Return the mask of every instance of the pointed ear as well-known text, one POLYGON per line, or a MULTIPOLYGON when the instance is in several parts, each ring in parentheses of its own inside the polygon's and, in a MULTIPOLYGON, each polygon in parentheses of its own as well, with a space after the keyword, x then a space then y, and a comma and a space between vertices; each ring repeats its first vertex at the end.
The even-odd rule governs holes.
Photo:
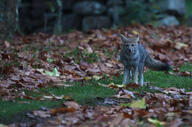
POLYGON ((121 39, 123 42, 127 42, 129 40, 122 34, 120 34, 121 39))
POLYGON ((135 40, 136 43, 138 43, 140 39, 139 34, 138 36, 135 40))

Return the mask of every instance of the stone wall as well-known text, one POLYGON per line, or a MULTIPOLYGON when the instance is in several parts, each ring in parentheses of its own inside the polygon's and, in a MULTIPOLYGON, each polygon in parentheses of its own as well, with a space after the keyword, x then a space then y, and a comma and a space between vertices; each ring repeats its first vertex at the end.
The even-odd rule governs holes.
MULTIPOLYGON (((63 31, 73 30, 71 29, 87 30, 101 28, 108 28, 112 26, 119 25, 124 25, 138 20, 139 23, 144 23, 149 21, 145 19, 156 20, 158 25, 178 25, 179 23, 177 17, 182 17, 185 13, 185 0, 156 0, 155 3, 149 2, 149 0, 63 0, 63 6, 62 13, 63 13, 61 21, 62 25, 61 26, 63 31), (157 6, 156 10, 151 8, 153 3, 157 6), (154 14, 157 15, 159 16, 154 16, 154 14)), ((32 0, 30 1, 23 1, 23 2, 20 8, 20 22, 22 29, 25 33, 38 32, 53 33, 57 18, 58 8, 57 10, 56 0, 32 0)))

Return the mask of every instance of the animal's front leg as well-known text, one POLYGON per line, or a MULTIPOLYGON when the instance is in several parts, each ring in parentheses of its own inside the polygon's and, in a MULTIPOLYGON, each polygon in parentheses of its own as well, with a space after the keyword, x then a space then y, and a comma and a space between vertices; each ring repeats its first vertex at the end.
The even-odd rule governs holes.
POLYGON ((122 84, 126 85, 127 84, 130 82, 130 69, 129 69, 125 67, 124 71, 124 75, 123 82, 122 84))
POLYGON ((144 73, 140 73, 140 84, 142 87, 144 83, 143 74, 144 73))
POLYGON ((138 66, 134 67, 133 71, 134 75, 134 83, 138 84, 138 67, 136 67, 138 66))

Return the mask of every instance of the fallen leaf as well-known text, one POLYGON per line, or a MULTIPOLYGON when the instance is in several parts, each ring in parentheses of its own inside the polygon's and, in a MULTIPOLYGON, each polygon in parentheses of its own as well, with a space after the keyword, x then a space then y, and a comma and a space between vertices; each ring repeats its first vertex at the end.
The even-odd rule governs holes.
POLYGON ((114 66, 110 63, 106 63, 104 64, 108 67, 112 67, 114 66))
POLYGON ((124 119, 124 115, 122 114, 118 114, 118 116, 113 119, 110 123, 110 127, 117 127, 120 123, 121 125, 121 121, 124 119))
POLYGON ((94 80, 98 80, 102 79, 102 76, 94 75, 93 78, 94 80))
POLYGON ((173 87, 169 87, 171 88, 166 88, 161 92, 168 94, 178 94, 176 95, 181 94, 185 93, 185 91, 186 90, 173 87))
POLYGON ((192 95, 189 95, 189 107, 192 108, 192 95))
POLYGON ((74 108, 76 110, 80 109, 80 105, 77 103, 73 101, 68 101, 64 102, 64 105, 68 107, 74 108))
POLYGON ((84 77, 85 80, 90 80, 92 78, 89 76, 84 77))
POLYGON ((60 76, 60 74, 57 69, 58 68, 54 68, 52 72, 48 71, 45 71, 45 75, 46 74, 50 76, 60 76))
POLYGON ((165 124, 165 122, 162 122, 156 119, 148 118, 148 120, 149 122, 154 124, 158 127, 160 126, 164 126, 165 124))
POLYGON ((131 84, 127 84, 125 87, 126 89, 133 88, 139 88, 141 86, 135 83, 129 83, 131 84))
POLYGON ((93 51, 91 47, 89 45, 86 49, 87 53, 89 54, 93 53, 93 51))
POLYGON ((56 115, 57 113, 61 113, 74 112, 77 110, 72 107, 67 108, 69 107, 58 107, 60 108, 52 109, 50 111, 51 116, 52 115, 56 115))
POLYGON ((135 97, 133 93, 133 92, 123 89, 120 89, 117 94, 112 97, 123 98, 128 98, 126 99, 134 98, 135 97))
POLYGON ((60 83, 55 83, 51 84, 51 85, 59 87, 72 87, 74 85, 70 84, 60 83))
POLYGON ((65 99, 65 96, 63 95, 59 96, 53 95, 46 96, 48 95, 45 95, 41 97, 41 100, 49 99, 50 100, 55 99, 56 100, 60 100, 65 99))
POLYGON ((145 98, 142 98, 142 100, 133 101, 130 105, 129 107, 134 108, 136 108, 145 109, 147 105, 146 106, 145 98))
POLYGON ((135 121, 128 118, 127 118, 123 120, 122 120, 120 124, 121 127, 127 127, 128 126, 133 127, 137 127, 136 123, 134 122, 135 121))
POLYGON ((140 35, 138 34, 140 33, 134 30, 131 32, 136 35, 140 35))
POLYGON ((38 110, 37 111, 33 111, 33 115, 38 116, 42 118, 47 118, 51 116, 48 111, 44 111, 38 110))
POLYGON ((108 86, 110 88, 123 88, 124 86, 125 85, 119 84, 110 83, 108 86))
POLYGON ((7 41, 4 42, 6 48, 9 48, 10 47, 10 43, 7 41))
POLYGON ((179 50, 183 48, 187 48, 188 46, 188 45, 180 42, 176 42, 178 43, 175 43, 175 48, 179 50))
POLYGON ((183 119, 178 118, 176 119, 172 121, 171 120, 170 127, 178 127, 183 123, 182 120, 183 119))

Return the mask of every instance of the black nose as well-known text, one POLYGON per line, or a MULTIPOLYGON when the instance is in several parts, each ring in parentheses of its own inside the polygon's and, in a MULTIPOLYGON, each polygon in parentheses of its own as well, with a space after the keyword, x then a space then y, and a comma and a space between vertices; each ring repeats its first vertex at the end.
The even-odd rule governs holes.
POLYGON ((131 49, 128 49, 129 52, 131 52, 131 49))

